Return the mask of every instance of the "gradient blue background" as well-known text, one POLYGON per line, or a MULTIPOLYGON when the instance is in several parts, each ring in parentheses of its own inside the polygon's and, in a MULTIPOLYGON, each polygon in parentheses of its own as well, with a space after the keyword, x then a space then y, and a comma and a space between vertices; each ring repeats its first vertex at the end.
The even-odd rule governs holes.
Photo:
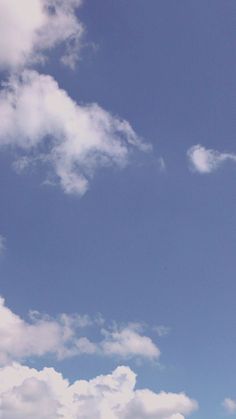
MULTIPOLYGON (((7 239, 7 249, 0 263, 1 291, 11 309, 25 317, 29 308, 55 315, 61 311, 93 314, 100 312, 107 318, 122 322, 133 321, 145 321, 151 325, 164 324, 171 328, 170 336, 159 339, 162 369, 145 363, 143 366, 131 365, 139 374, 138 385, 151 387, 156 390, 185 391, 200 402, 200 410, 192 416, 198 419, 221 419, 225 416, 220 404, 226 396, 236 397, 236 339, 235 318, 236 286, 235 282, 236 260, 236 196, 235 192, 236 166, 229 164, 207 177, 189 172, 186 150, 197 143, 222 151, 236 152, 235 142, 236 120, 235 80, 236 68, 235 47, 236 3, 232 0, 86 0, 78 15, 87 28, 86 43, 78 68, 73 72, 60 66, 57 59, 59 51, 54 52, 50 60, 41 71, 52 74, 74 99, 83 103, 95 101, 113 113, 128 119, 139 134, 153 145, 153 154, 140 159, 124 171, 105 170, 98 173, 89 191, 82 199, 64 195, 60 189, 41 185, 45 175, 34 169, 20 177, 11 168, 12 154, 2 153, 0 157, 0 186, 1 192, 0 231, 7 239), (166 172, 160 172, 158 162, 160 155, 166 160, 166 172)), ((116 365, 116 360, 83 358, 53 364, 71 379, 92 377, 96 374, 108 372, 116 365)), ((49 358, 48 366, 54 362, 49 358)))

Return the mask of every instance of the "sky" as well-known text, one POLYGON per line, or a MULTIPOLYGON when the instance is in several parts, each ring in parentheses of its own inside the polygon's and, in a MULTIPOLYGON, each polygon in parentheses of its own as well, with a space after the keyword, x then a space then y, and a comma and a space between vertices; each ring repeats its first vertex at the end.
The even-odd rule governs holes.
POLYGON ((236 5, 233 0, 83 0, 0 0, 0 190, 0 419, 9 419, 206 419, 236 418, 235 313, 236 180, 235 113, 235 27, 236 5))

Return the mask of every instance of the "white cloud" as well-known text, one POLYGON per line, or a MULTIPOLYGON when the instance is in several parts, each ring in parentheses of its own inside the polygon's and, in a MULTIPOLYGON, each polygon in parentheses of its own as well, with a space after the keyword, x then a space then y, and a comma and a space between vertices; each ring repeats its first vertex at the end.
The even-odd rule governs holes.
POLYGON ((34 71, 24 71, 20 77, 12 76, 1 92, 0 97, 0 112, 2 116, 0 122, 0 145, 14 147, 27 155, 20 157, 17 167, 18 171, 32 162, 40 161, 53 169, 55 176, 66 193, 84 194, 89 185, 89 181, 98 168, 112 166, 124 167, 128 162, 132 149, 137 148, 145 151, 151 148, 140 140, 128 122, 114 117, 96 104, 84 106, 78 104, 71 99, 64 90, 60 89, 57 83, 51 76, 41 75, 34 71))
POLYGON ((191 166, 193 170, 203 174, 206 173, 210 173, 218 169, 221 165, 227 161, 231 161, 236 162, 236 154, 230 153, 221 153, 217 151, 211 149, 207 149, 200 145, 195 145, 188 150, 187 155, 191 166))
POLYGON ((6 240, 1 234, 0 236, 0 255, 3 253, 6 247, 6 240))
POLYGON ((57 319, 51 319, 46 316, 34 315, 33 319, 31 313, 31 322, 26 322, 6 307, 3 297, 0 302, 0 364, 3 365, 16 359, 20 359, 35 356, 41 356, 50 353, 55 353, 57 357, 61 358, 82 352, 77 345, 79 341, 75 334, 76 329, 79 328, 84 320, 79 316, 70 317, 66 315, 62 315, 57 319))
POLYGON ((236 413, 236 401, 230 398, 225 398, 223 402, 223 406, 225 409, 227 413, 232 414, 236 413))
POLYGON ((0 419, 89 419, 93 418, 102 419, 183 419, 197 408, 197 403, 184 394, 166 393, 162 392, 158 394, 147 389, 135 390, 136 380, 136 375, 130 368, 123 366, 119 367, 110 374, 99 376, 89 381, 79 380, 70 385, 66 379, 52 368, 45 368, 41 371, 17 364, 0 369, 0 419))
POLYGON ((103 330, 103 333, 105 337, 104 342, 102 342, 102 348, 104 353, 108 355, 116 355, 127 358, 131 356, 143 357, 147 357, 150 359, 157 359, 160 355, 160 351, 158 347, 154 344, 150 337, 144 336, 140 334, 136 327, 134 327, 131 325, 120 330, 116 329, 111 331, 103 330))
POLYGON ((76 63, 83 33, 83 26, 77 18, 75 12, 77 7, 81 6, 81 0, 0 0, 0 67, 14 69, 42 59, 44 53, 62 43, 65 45, 65 52, 62 58, 64 63, 73 67, 76 63))
POLYGON ((124 167, 127 163, 131 154, 131 149, 137 148, 144 151, 151 148, 147 145, 143 144, 128 122, 113 116, 94 103, 89 105, 81 105, 72 100, 64 90, 60 89, 56 81, 50 76, 40 74, 35 71, 25 70, 27 66, 44 59, 47 52, 62 43, 62 62, 72 67, 75 65, 81 45, 84 29, 76 14, 77 9, 81 4, 83 0, 14 0, 0 0, 0 68, 8 68, 12 73, 8 81, 2 84, 2 89, 0 93, 0 146, 9 146, 19 151, 18 159, 12 164, 18 173, 32 164, 44 164, 48 169, 48 177, 43 183, 52 185, 58 182, 66 193, 83 195, 89 187, 89 182, 98 168, 113 166, 124 167))
MULTIPOLYGON (((158 358, 160 353, 159 349, 149 337, 144 335, 132 326, 127 326, 118 330, 104 331, 101 327, 100 317, 92 319, 88 316, 62 314, 55 319, 40 315, 37 311, 30 312, 30 321, 25 321, 13 312, 6 306, 3 298, 0 298, 0 364, 4 365, 13 361, 26 358, 43 356, 50 353, 56 355, 58 359, 84 354, 102 356, 113 356, 123 358, 137 357, 152 360, 158 358), (96 333, 101 334, 101 339, 95 342, 92 341, 85 335, 90 327, 96 328, 96 333)), ((102 324, 104 327, 104 319, 102 324)))

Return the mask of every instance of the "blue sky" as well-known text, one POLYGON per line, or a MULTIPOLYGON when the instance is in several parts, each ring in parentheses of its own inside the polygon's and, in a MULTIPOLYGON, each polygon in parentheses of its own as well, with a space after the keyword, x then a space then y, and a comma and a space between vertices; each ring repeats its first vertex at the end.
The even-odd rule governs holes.
MULTIPOLYGON (((85 27, 82 37, 77 26, 67 39, 62 39, 68 27, 58 26, 57 42, 50 33, 47 40, 42 42, 42 33, 29 47, 22 37, 22 50, 12 38, 12 32, 17 38, 17 29, 11 29, 15 5, 13 0, 7 14, 7 1, 0 0, 0 6, 8 19, 4 34, 12 54, 0 42, 1 79, 10 83, 2 87, 0 102, 1 119, 0 130, 0 184, 1 190, 0 233, 4 240, 0 259, 1 293, 9 309, 30 324, 28 310, 36 310, 42 314, 40 318, 48 328, 49 316, 62 327, 58 317, 60 313, 88 315, 92 325, 82 334, 97 347, 90 353, 62 356, 54 349, 42 349, 42 355, 26 346, 14 354, 0 344, 1 376, 12 361, 40 370, 45 366, 55 368, 72 382, 111 373, 119 365, 128 366, 137 373, 137 388, 177 393, 184 392, 199 405, 195 412, 195 405, 160 414, 158 403, 151 416, 143 398, 140 419, 180 419, 189 416, 198 419, 221 419, 229 414, 236 415, 235 356, 236 341, 235 324, 235 235, 236 227, 235 206, 236 154, 235 143, 235 2, 218 0, 203 1, 145 0, 87 0, 79 7, 71 0, 71 8, 66 8, 63 1, 53 4, 68 20, 70 29, 75 19, 85 27), (120 336, 126 330, 143 344, 138 354, 131 348, 125 352, 120 336), (70 38, 80 51, 67 47, 66 66, 60 61, 70 38), (120 126, 117 118, 128 121, 134 130, 130 141, 128 127, 120 126), (49 112, 46 98, 50 88, 56 96, 49 112), (166 326, 166 336, 158 336, 157 326, 166 326), (38 103, 33 114, 35 100, 45 100, 44 104, 38 103), (88 103, 97 103, 100 108, 89 108, 88 103), (99 312, 103 318, 101 325, 96 319, 99 312), (59 88, 65 91, 66 95, 57 96, 59 88), (84 152, 76 148, 78 143, 82 145, 84 152), (43 115, 37 123, 38 112, 43 115), (88 116, 89 122, 80 121, 88 116), (78 125, 74 119, 78 112, 78 125), (91 139, 95 145, 87 146, 91 139), (78 61, 72 61, 77 53, 78 61), (120 346, 117 354, 117 338, 120 346)), ((137 419, 136 405, 113 419, 137 419)), ((88 418, 112 419, 110 414, 89 410, 88 418)), ((3 411, 3 419, 17 417, 13 406, 3 411)), ((36 6, 46 1, 34 0, 35 26, 39 25, 36 6)), ((21 12, 24 20, 29 0, 24 0, 21 12)), ((58 418, 55 413, 46 414, 38 419, 58 418)), ((0 396, 9 407, 4 391, 0 386, 0 396)), ((14 329, 9 338, 13 343, 18 331, 14 329)), ((4 334, 4 311, 0 327, 4 334)), ((35 33, 30 27, 26 40, 35 33)), ((71 413, 70 419, 82 418, 71 413)), ((38 328, 34 333, 39 340, 38 328)))

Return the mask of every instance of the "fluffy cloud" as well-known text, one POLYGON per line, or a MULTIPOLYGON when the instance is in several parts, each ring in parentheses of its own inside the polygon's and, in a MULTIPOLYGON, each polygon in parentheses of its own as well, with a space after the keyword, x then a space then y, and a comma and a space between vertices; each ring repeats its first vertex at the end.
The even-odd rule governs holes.
POLYGON ((85 354, 103 356, 115 356, 121 358, 137 357, 153 360, 158 358, 160 354, 159 349, 149 337, 144 335, 131 325, 114 330, 107 330, 101 329, 101 322, 99 318, 92 319, 87 316, 61 314, 58 318, 53 319, 48 316, 42 316, 36 312, 30 312, 31 319, 27 322, 14 313, 6 306, 3 298, 0 298, 0 364, 3 365, 19 359, 42 356, 50 353, 56 355, 58 359, 85 354), (90 327, 96 327, 96 334, 100 332, 101 338, 98 342, 93 342, 85 335, 90 327))
POLYGON ((136 375, 130 368, 123 366, 119 367, 110 374, 97 377, 89 381, 79 380, 71 384, 53 369, 45 368, 41 371, 17 364, 0 369, 0 418, 5 419, 56 419, 88 419, 92 418, 105 419, 183 419, 197 408, 197 403, 184 394, 166 393, 162 392, 158 394, 147 389, 135 390, 136 380, 136 375))
POLYGON ((8 68, 12 74, 7 82, 3 83, 0 93, 0 146, 9 146, 20 153, 14 164, 15 169, 19 172, 31 164, 41 163, 47 167, 49 173, 45 183, 52 184, 59 182, 65 192, 81 195, 85 193, 89 186, 89 182, 97 169, 110 166, 124 167, 128 162, 132 149, 148 150, 148 146, 143 144, 128 122, 113 116, 94 103, 89 105, 81 105, 72 100, 64 90, 60 89, 56 81, 50 76, 40 74, 35 71, 25 70, 27 66, 45 58, 45 53, 62 43, 63 54, 61 60, 66 64, 73 67, 78 59, 78 54, 84 29, 76 15, 76 10, 81 4, 82 0, 12 0, 0 0, 0 68, 8 68))
POLYGON ((133 326, 132 325, 119 330, 115 330, 111 331, 103 330, 103 334, 105 335, 105 339, 102 343, 102 348, 104 353, 108 355, 117 355, 121 357, 140 356, 146 356, 151 359, 157 359, 160 354, 160 350, 153 342, 149 337, 140 335, 139 331, 139 327, 133 326))
POLYGON ((65 51, 62 57, 63 62, 73 67, 76 62, 83 32, 83 26, 78 20, 75 13, 76 9, 81 4, 81 0, 0 0, 0 67, 14 69, 42 59, 44 52, 62 43, 65 45, 65 51))
POLYGON ((87 316, 61 314, 56 320, 34 311, 30 313, 31 320, 27 322, 18 316, 5 306, 4 300, 0 298, 0 362, 2 366, 0 370, 0 419, 56 419, 89 419, 93 417, 101 419, 182 419, 197 408, 197 403, 182 393, 178 394, 161 392, 157 394, 147 389, 135 390, 136 377, 129 367, 119 367, 110 375, 97 377, 89 381, 81 380, 71 384, 52 368, 45 368, 40 371, 15 363, 15 360, 29 357, 42 356, 48 353, 56 354, 60 358, 86 353, 102 356, 117 356, 121 358, 139 357, 153 360, 159 357, 160 351, 149 337, 143 335, 143 326, 135 323, 122 327, 114 324, 112 329, 105 329, 106 321, 100 317, 91 318, 87 316), (85 329, 95 326, 99 328, 102 338, 97 342, 91 342, 84 334, 85 329))
POLYGON ((227 413, 232 414, 236 413, 236 401, 230 398, 225 398, 224 403, 223 401, 223 406, 225 409, 227 413))
POLYGON ((14 313, 6 306, 3 298, 0 298, 0 305, 0 364, 3 365, 15 359, 20 359, 35 356, 41 356, 50 353, 54 353, 60 358, 83 352, 80 339, 76 337, 75 332, 77 329, 83 327, 84 318, 79 316, 70 317, 63 314, 57 319, 51 319, 46 316, 41 316, 37 313, 31 314, 32 321, 27 322, 14 313))
POLYGON ((145 151, 149 149, 137 136, 128 122, 114 117, 96 104, 84 106, 78 104, 71 99, 64 90, 60 89, 57 83, 51 76, 41 75, 34 71, 24 71, 20 77, 12 76, 0 94, 0 112, 2 116, 0 122, 0 146, 12 146, 24 153, 15 165, 19 170, 26 167, 31 161, 40 161, 53 169, 54 176, 60 183, 66 193, 84 194, 88 187, 90 180, 98 168, 112 166, 124 167, 128 162, 131 151, 136 148, 145 151))
POLYGON ((211 149, 207 149, 200 145, 197 145, 190 148, 187 153, 188 158, 191 166, 193 170, 203 174, 206 173, 210 173, 219 168, 223 163, 227 161, 231 161, 236 162, 236 154, 225 153, 221 153, 217 151, 211 149))

